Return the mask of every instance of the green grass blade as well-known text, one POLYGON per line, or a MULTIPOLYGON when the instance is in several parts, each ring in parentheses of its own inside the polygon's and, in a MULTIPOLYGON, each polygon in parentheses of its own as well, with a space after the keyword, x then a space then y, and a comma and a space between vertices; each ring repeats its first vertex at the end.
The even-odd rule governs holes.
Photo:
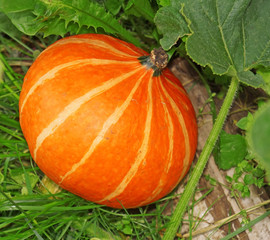
POLYGON ((231 239, 242 232, 248 229, 249 229, 257 223, 261 221, 265 218, 270 215, 270 211, 268 211, 266 212, 260 216, 255 219, 251 221, 247 224, 244 226, 239 228, 235 231, 223 238, 220 240, 227 240, 231 239))

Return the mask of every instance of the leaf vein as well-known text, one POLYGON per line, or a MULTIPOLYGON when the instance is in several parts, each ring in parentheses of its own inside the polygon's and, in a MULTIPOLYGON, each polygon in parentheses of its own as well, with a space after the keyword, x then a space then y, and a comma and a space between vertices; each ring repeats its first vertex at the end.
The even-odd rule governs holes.
POLYGON ((216 11, 218 24, 219 31, 221 35, 222 41, 224 45, 225 50, 230 61, 232 66, 234 66, 234 62, 233 61, 227 45, 225 39, 223 29, 220 23, 220 19, 218 10, 217 1, 218 0, 215 0, 216 11))

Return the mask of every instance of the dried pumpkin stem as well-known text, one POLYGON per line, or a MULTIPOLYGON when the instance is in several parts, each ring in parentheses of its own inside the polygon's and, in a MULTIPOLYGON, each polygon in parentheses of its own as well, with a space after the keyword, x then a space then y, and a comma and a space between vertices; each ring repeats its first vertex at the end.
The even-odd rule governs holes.
POLYGON ((232 104, 238 88, 239 82, 237 78, 233 77, 229 88, 223 103, 216 120, 211 131, 196 165, 186 186, 184 192, 179 201, 173 214, 168 227, 165 233, 163 240, 173 240, 176 234, 191 197, 193 194, 204 169, 217 140, 232 104))
POLYGON ((154 70, 153 76, 158 76, 160 75, 162 70, 167 67, 169 57, 165 50, 164 50, 160 47, 161 48, 153 49, 151 52, 149 56, 143 56, 138 58, 141 64, 146 66, 148 69, 151 68, 154 70))
POLYGON ((157 68, 162 70, 163 69, 167 66, 168 62, 168 55, 165 50, 164 50, 160 47, 161 48, 153 49, 150 54, 150 58, 152 62, 157 68))

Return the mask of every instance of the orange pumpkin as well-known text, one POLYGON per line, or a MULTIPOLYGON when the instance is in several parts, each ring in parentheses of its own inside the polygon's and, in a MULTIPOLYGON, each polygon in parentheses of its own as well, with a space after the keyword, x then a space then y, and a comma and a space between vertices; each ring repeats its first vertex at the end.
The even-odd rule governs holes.
POLYGON ((176 77, 166 68, 159 72, 148 57, 148 53, 133 45, 106 35, 92 34, 82 34, 61 39, 43 51, 30 68, 25 77, 19 102, 21 127, 28 144, 32 157, 43 172, 56 183, 65 189, 90 201, 116 208, 132 208, 148 204, 157 200, 171 192, 187 172, 193 159, 197 143, 197 128, 194 110, 186 92, 176 77))

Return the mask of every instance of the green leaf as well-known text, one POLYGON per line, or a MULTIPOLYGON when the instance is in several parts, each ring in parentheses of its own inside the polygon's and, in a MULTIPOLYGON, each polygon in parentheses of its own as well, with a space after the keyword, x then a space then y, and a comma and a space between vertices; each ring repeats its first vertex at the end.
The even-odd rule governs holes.
MULTIPOLYGON (((179 4, 172 3, 170 7, 172 13, 172 8, 175 8, 175 14, 181 15, 185 18, 186 23, 181 22, 181 29, 176 28, 175 32, 168 33, 173 30, 164 28, 163 33, 165 36, 169 34, 182 35, 184 25, 188 26, 191 33, 188 37, 186 43, 187 53, 194 61, 203 66, 209 66, 215 74, 221 75, 226 74, 232 77, 235 77, 242 82, 253 87, 258 87, 262 86, 264 82, 261 76, 253 74, 250 70, 259 65, 270 66, 270 46, 269 42, 270 36, 270 0, 231 0, 227 1, 219 0, 195 0, 191 1, 187 0, 174 0, 179 4), (180 6, 183 6, 180 12, 180 6)), ((170 45, 161 42, 163 47, 167 48, 170 45)))
POLYGON ((38 23, 36 20, 36 16, 33 14, 31 10, 27 10, 27 11, 16 12, 6 13, 9 18, 18 30, 25 34, 30 35, 35 35, 41 28, 45 26, 45 24, 38 23))
POLYGON ((254 183, 254 179, 252 174, 247 174, 245 175, 243 180, 246 185, 250 185, 254 183))
POLYGON ((256 75, 250 71, 243 71, 238 73, 237 72, 237 76, 240 81, 245 84, 256 88, 263 86, 264 82, 263 78, 259 75, 258 74, 256 75))
POLYGON ((246 197, 250 197, 250 192, 249 187, 245 185, 243 188, 242 193, 241 191, 241 195, 244 199, 246 197))
POLYGON ((259 178, 263 178, 264 174, 265 174, 263 170, 264 169, 262 169, 258 166, 253 170, 252 174, 256 177, 259 178))
POLYGON ((244 184, 242 182, 238 182, 236 183, 235 183, 233 187, 241 192, 244 190, 244 184))
POLYGON ((80 221, 74 221, 73 223, 73 227, 79 229, 85 228, 84 229, 84 231, 91 236, 93 236, 94 237, 90 239, 96 240, 98 239, 101 240, 120 240, 122 239, 118 236, 110 232, 105 231, 104 229, 100 227, 95 223, 85 223, 85 220, 84 222, 83 219, 80 221))
POLYGON ((264 178, 255 178, 254 183, 258 188, 260 188, 264 186, 265 184, 264 180, 265 182, 264 178))
POLYGON ((253 115, 249 112, 247 116, 245 117, 244 117, 238 121, 236 125, 238 125, 236 126, 243 130, 248 130, 249 126, 252 124, 253 120, 253 115))
POLYGON ((147 20, 151 22, 153 22, 153 21, 155 14, 154 10, 153 10, 151 5, 149 1, 141 0, 129 0, 129 1, 125 9, 125 13, 133 15, 139 17, 143 17, 147 20))
MULTIPOLYGON (((34 35, 39 32, 43 33, 45 37, 49 35, 59 35, 63 36, 68 33, 75 34, 90 32, 106 33, 121 37, 121 38, 138 46, 140 46, 140 42, 128 31, 126 30, 112 14, 106 11, 104 7, 94 2, 87 0, 49 0, 33 0, 30 2, 34 2, 34 6, 30 4, 23 6, 18 5, 18 6, 14 12, 10 6, 7 10, 3 8, 3 12, 5 12, 15 26, 23 33, 29 35, 34 35)), ((1 0, 6 4, 3 6, 8 6, 9 0, 1 0)))
POLYGON ((268 93, 270 96, 270 68, 260 67, 259 67, 256 72, 264 79, 265 85, 264 84, 263 88, 267 94, 268 93))
POLYGON ((268 179, 270 179, 270 153, 269 149, 270 137, 270 102, 268 102, 257 111, 254 116, 254 120, 252 125, 247 133, 247 139, 252 151, 255 155, 257 160, 261 163, 261 165, 265 167, 266 171, 267 171, 268 179))
POLYGON ((28 173, 28 172, 23 173, 18 171, 11 171, 11 175, 12 179, 16 181, 17 183, 21 185, 21 194, 23 195, 27 195, 31 193, 32 191, 32 190, 36 184, 38 182, 39 178, 38 176, 31 172, 28 173))
POLYGON ((17 37, 21 36, 20 30, 19 32, 18 29, 14 26, 10 20, 5 14, 0 12, 0 32, 2 32, 12 37, 17 37))
POLYGON ((180 2, 176 0, 172 0, 171 5, 160 8, 157 13, 154 20, 156 25, 159 30, 163 35, 163 37, 160 41, 161 44, 164 50, 169 50, 179 39, 180 38, 190 33, 190 31, 183 16, 180 13, 181 6, 180 2))
POLYGON ((161 0, 157 1, 160 6, 166 6, 170 5, 171 0, 161 0))
POLYGON ((224 170, 227 170, 238 165, 244 158, 246 155, 247 151, 246 142, 243 136, 239 135, 240 134, 233 135, 229 134, 224 131, 222 131, 220 137, 220 151, 216 160, 218 167, 224 170))
POLYGON ((118 14, 122 6, 123 2, 123 0, 105 0, 104 4, 105 4, 106 9, 114 15, 118 14))
POLYGON ((0 0, 0 11, 2 11, 6 13, 13 12, 18 12, 26 10, 33 9, 34 8, 35 0, 9 0, 11 1, 5 0, 0 0))
POLYGON ((202 1, 197 0, 193 1, 186 1, 184 9, 184 13, 191 23, 190 28, 193 33, 187 40, 187 48, 190 55, 197 61, 204 65, 208 64, 211 65, 215 73, 222 74, 228 72, 231 66, 236 72, 241 72, 250 68, 258 64, 265 64, 269 65, 269 46, 270 32, 265 30, 270 28, 270 17, 268 13, 270 10, 270 2, 267 0, 258 0, 254 1, 248 0, 224 1, 218 0, 212 0, 202 1), (265 35, 261 41, 258 36, 265 35), (257 19, 264 19, 262 22, 257 19))

